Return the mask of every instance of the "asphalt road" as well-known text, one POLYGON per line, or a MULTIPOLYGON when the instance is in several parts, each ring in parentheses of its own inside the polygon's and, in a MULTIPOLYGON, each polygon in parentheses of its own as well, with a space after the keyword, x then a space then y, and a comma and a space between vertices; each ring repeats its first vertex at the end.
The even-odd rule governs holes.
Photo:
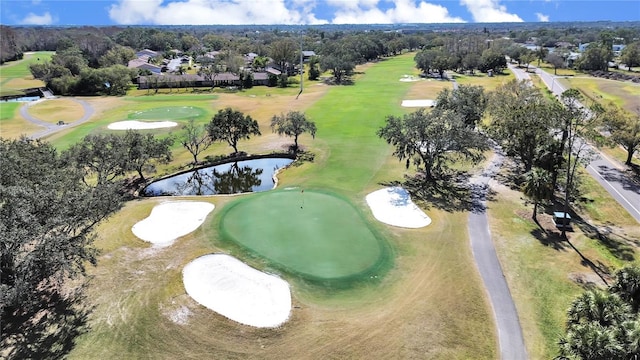
MULTIPOLYGON (((597 155, 595 159, 588 164, 587 170, 590 175, 603 186, 618 203, 626 209, 633 218, 640 223, 640 186, 632 181, 624 172, 622 166, 615 161, 608 158, 596 148, 591 148, 597 155)), ((543 82, 555 96, 559 97, 566 89, 558 80, 557 82, 558 77, 550 74, 536 67, 530 66, 530 68, 540 77, 543 82)), ((521 80, 529 78, 529 74, 509 63, 509 68, 513 71, 517 79, 521 80)))
POLYGON ((55 98, 51 99, 44 99, 28 103, 24 105, 20 108, 20 113, 23 118, 34 124, 45 128, 45 129, 30 136, 30 138, 35 139, 41 138, 62 130, 66 128, 75 126, 85 122, 93 115, 94 109, 87 102, 72 98, 67 98, 81 105, 84 111, 82 118, 74 122, 63 125, 58 125, 40 120, 30 115, 28 111, 29 107, 41 101, 55 101, 55 98))
POLYGON ((496 153, 483 173, 471 178, 472 197, 473 207, 468 219, 468 229, 473 256, 489 297, 497 329, 500 354, 500 359, 511 360, 528 359, 522 332, 516 308, 512 298, 492 241, 486 213, 486 198, 489 180, 496 174, 502 163, 503 154, 500 149, 496 147, 496 153))

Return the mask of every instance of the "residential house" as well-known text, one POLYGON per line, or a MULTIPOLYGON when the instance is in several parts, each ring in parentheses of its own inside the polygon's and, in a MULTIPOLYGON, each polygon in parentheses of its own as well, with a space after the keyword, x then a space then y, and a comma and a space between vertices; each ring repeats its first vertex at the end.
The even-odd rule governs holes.
POLYGON ((316 53, 313 51, 302 51, 303 59, 304 62, 308 62, 309 61, 311 57, 316 56, 316 53))
POLYGON ((146 57, 147 59, 156 57, 161 54, 157 52, 152 50, 146 49, 144 49, 137 52, 136 51, 136 56, 139 58, 146 57))
POLYGON ((145 60, 141 59, 135 59, 128 62, 128 68, 132 68, 148 70, 153 73, 156 74, 160 74, 162 68, 159 66, 149 63, 145 60))

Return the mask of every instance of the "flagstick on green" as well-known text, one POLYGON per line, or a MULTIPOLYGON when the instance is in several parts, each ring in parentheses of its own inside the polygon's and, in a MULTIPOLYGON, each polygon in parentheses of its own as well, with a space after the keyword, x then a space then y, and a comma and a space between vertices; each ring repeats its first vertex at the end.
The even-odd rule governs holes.
POLYGON ((301 196, 302 200, 301 205, 301 209, 303 209, 304 205, 304 191, 302 188, 301 192, 301 196))

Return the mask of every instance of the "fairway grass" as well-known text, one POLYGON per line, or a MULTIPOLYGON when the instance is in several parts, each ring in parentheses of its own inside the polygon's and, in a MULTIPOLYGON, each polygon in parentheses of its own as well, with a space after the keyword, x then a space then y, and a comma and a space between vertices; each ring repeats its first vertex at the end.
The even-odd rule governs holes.
MULTIPOLYGON (((198 198, 215 205, 216 209, 200 228, 176 241, 170 248, 153 248, 131 234, 131 227, 148 215, 152 208, 165 199, 141 199, 127 203, 124 208, 100 226, 96 244, 101 250, 98 267, 88 270, 92 278, 87 297, 95 308, 89 319, 90 331, 79 338, 69 358, 74 359, 135 358, 173 359, 181 358, 266 359, 362 359, 366 358, 495 359, 497 343, 489 305, 469 247, 465 213, 451 213, 434 208, 429 210, 432 224, 422 229, 393 228, 377 222, 365 203, 365 194, 381 188, 381 183, 402 179, 413 171, 391 156, 392 148, 376 135, 388 115, 400 115, 409 111, 399 106, 416 83, 400 82, 401 75, 414 72, 413 53, 358 67, 354 86, 311 86, 296 100, 297 89, 253 89, 237 94, 216 94, 216 99, 190 99, 189 95, 175 95, 185 100, 174 105, 202 107, 208 114, 196 120, 200 124, 207 122, 218 109, 230 106, 252 116, 260 123, 263 135, 240 143, 240 150, 254 154, 293 142, 269 132, 268 126, 271 116, 291 110, 302 110, 319 128, 315 139, 305 134, 299 141, 305 150, 315 155, 314 160, 280 171, 278 189, 271 193, 198 198), (252 204, 293 187, 321 195, 326 193, 357 222, 354 229, 370 239, 369 259, 373 259, 382 239, 393 258, 393 267, 375 280, 354 282, 346 288, 326 286, 289 271, 264 255, 258 256, 223 237, 220 227, 230 219, 234 222, 259 222, 262 215, 230 214, 236 209, 252 211, 252 204), (290 320, 277 329, 255 329, 237 324, 194 302, 185 292, 181 275, 183 267, 197 257, 213 253, 223 253, 235 256, 253 268, 278 275, 291 284, 293 306, 290 320)), ((142 111, 172 104, 149 100, 150 96, 141 101, 119 100, 97 114, 82 132, 101 132, 109 122, 124 119, 130 111, 142 111)), ((217 155, 231 152, 227 145, 217 144, 202 155, 217 155)), ((175 152, 174 168, 190 160, 184 150, 175 152)), ((81 132, 71 132, 58 137, 60 143, 69 143, 81 132)), ((304 205, 294 202, 296 211, 309 205, 306 199, 304 205)), ((281 217, 294 223, 292 213, 281 217)), ((322 216, 330 219, 333 215, 323 211, 322 216)), ((309 232, 298 237, 315 236, 309 232)))
POLYGON ((360 212, 347 201, 329 193, 311 190, 301 191, 297 189, 267 192, 240 200, 225 208, 221 222, 221 232, 224 238, 240 245, 251 253, 265 258, 286 271, 312 281, 328 282, 332 284, 339 282, 359 281, 382 276, 393 265, 389 247, 375 231, 369 227, 360 212))
POLYGON ((205 110, 201 108, 189 106, 172 106, 170 107, 159 107, 142 111, 133 112, 128 115, 128 119, 141 120, 175 120, 201 117, 206 114, 205 110))
POLYGON ((591 77, 576 77, 574 78, 564 78, 560 80, 563 85, 568 88, 577 88, 591 102, 596 102, 602 105, 606 105, 611 102, 620 107, 622 107, 628 111, 635 112, 638 106, 638 100, 640 97, 640 84, 634 83, 627 81, 620 81, 591 77))
POLYGON ((44 86, 44 82, 38 80, 34 80, 29 69, 29 65, 35 63, 41 63, 50 59, 54 52, 44 52, 25 53, 23 59, 6 63, 0 66, 0 93, 7 93, 10 91, 18 91, 27 88, 44 86))

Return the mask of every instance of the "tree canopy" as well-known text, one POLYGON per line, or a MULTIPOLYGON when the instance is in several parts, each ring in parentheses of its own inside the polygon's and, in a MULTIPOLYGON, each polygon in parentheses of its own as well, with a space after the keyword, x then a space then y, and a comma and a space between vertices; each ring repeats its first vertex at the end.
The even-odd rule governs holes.
POLYGON ((447 166, 446 161, 449 155, 453 153, 461 155, 474 161, 482 159, 481 151, 487 149, 486 139, 465 124, 462 116, 452 111, 435 109, 429 113, 425 109, 421 109, 416 112, 399 117, 395 116, 387 116, 385 126, 378 130, 377 134, 396 148, 392 154, 402 160, 406 160, 407 168, 412 161, 428 180, 434 180, 443 174, 447 166))
POLYGON ((599 114, 605 129, 609 132, 611 140, 616 144, 620 145, 626 150, 627 154, 625 165, 632 165, 633 154, 640 149, 640 107, 633 113, 628 112, 613 104, 609 104, 603 109, 604 111, 599 114))
POLYGON ((261 135, 257 121, 252 119, 249 115, 245 115, 241 112, 228 107, 219 111, 207 125, 207 131, 212 141, 222 141, 226 142, 234 149, 234 153, 238 152, 237 144, 240 139, 249 139, 253 135, 261 135))
POLYGON ((1 331, 0 347, 9 351, 9 357, 24 358, 60 358, 72 347, 74 337, 81 330, 84 317, 81 303, 81 286, 68 287, 67 281, 71 279, 82 279, 86 264, 96 264, 96 250, 92 245, 94 238, 93 231, 98 224, 121 207, 123 198, 118 189, 109 182, 91 186, 82 181, 83 173, 81 169, 66 161, 50 144, 25 138, 18 140, 0 139, 0 216, 2 220, 0 224, 0 303, 1 331))
POLYGON ((488 134, 499 143, 508 155, 516 157, 524 166, 524 171, 528 172, 535 166, 542 167, 549 171, 553 171, 555 164, 551 163, 554 151, 560 145, 554 134, 560 126, 559 119, 562 110, 558 102, 552 102, 543 97, 540 92, 523 81, 518 82, 514 80, 499 87, 491 93, 488 108, 492 120, 487 127, 488 134))
POLYGON ((466 85, 461 85, 456 89, 451 91, 445 89, 439 93, 436 102, 436 109, 453 111, 461 115, 465 124, 470 128, 474 128, 482 118, 487 105, 487 98, 484 93, 484 89, 482 86, 466 85))
POLYGON ((298 147, 298 136, 306 132, 307 132, 314 138, 317 130, 315 123, 307 119, 304 113, 296 111, 291 111, 284 114, 278 115, 274 115, 271 120, 271 126, 272 130, 280 135, 285 135, 294 138, 294 151, 297 151, 298 147))
POLYGON ((194 119, 189 119, 187 125, 185 125, 182 136, 180 138, 180 142, 184 148, 186 148, 193 157, 193 161, 194 165, 198 163, 198 155, 212 145, 212 141, 206 130, 206 125, 203 126, 196 124, 194 119))
POLYGON ((559 340, 560 350, 560 359, 583 359, 587 360, 622 359, 632 359, 640 357, 640 315, 638 311, 638 299, 640 299, 640 269, 636 266, 629 266, 616 271, 614 283, 605 290, 589 290, 575 299, 569 308, 566 334, 559 340))

